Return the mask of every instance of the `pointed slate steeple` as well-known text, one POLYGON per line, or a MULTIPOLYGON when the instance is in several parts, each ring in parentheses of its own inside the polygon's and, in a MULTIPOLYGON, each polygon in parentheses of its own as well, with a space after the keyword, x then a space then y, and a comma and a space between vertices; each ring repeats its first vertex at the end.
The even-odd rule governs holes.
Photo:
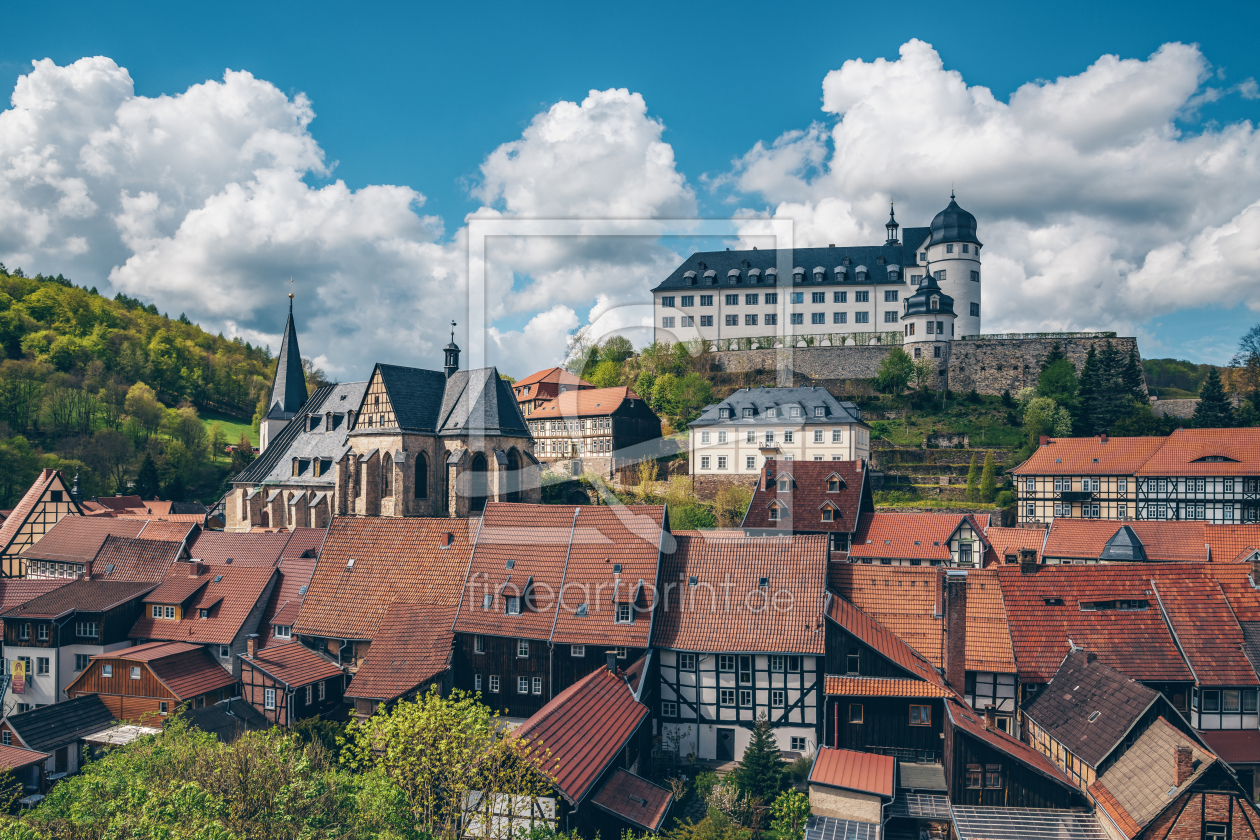
POLYGON ((293 316, 293 294, 292 289, 289 294, 290 303, 288 319, 282 340, 267 419, 291 419, 301 408, 308 396, 293 316))

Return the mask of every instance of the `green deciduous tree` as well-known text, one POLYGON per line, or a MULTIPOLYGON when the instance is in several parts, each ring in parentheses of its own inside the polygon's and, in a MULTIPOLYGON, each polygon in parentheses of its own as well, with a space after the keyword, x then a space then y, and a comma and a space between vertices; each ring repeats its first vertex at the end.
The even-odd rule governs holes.
POLYGON ((908 353, 898 347, 893 347, 881 362, 877 370, 876 385, 881 392, 897 395, 901 394, 910 380, 914 373, 914 362, 908 353))
POLYGON ((1225 428, 1235 426, 1236 420, 1233 405, 1224 392, 1218 371, 1214 367, 1209 373, 1200 391, 1199 400, 1192 419, 1193 425, 1197 428, 1225 428))
POLYGON ((633 345, 629 339, 622 336, 612 336, 601 345, 600 355, 603 360, 612 362, 619 365, 634 355, 633 345))
POLYGON ((782 840, 799 840, 803 839, 805 825, 811 813, 809 798, 798 790, 793 789, 782 792, 772 803, 771 810, 773 817, 771 827, 782 840))

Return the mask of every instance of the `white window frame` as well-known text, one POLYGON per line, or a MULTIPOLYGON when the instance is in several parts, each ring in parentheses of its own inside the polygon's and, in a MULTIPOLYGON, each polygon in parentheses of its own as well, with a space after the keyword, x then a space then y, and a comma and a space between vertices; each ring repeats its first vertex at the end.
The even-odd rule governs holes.
POLYGON ((264 710, 276 710, 276 689, 272 688, 264 688, 264 710))
POLYGON ((571 645, 570 647, 571 657, 578 658, 585 657, 585 645, 571 645))
POLYGON ((489 691, 492 693, 500 693, 500 679, 499 675, 489 675, 489 691))
POLYGON ((529 677, 523 676, 518 676, 518 682, 517 693, 525 695, 529 694, 529 677))
POLYGON ((518 639, 516 654, 516 658, 529 658, 529 640, 523 639, 518 639))

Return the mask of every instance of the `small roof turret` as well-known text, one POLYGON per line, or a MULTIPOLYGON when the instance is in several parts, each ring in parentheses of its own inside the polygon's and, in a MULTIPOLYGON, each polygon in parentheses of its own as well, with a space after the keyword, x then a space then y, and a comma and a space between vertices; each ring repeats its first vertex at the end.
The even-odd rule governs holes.
POLYGON ((307 399, 308 395, 293 316, 293 292, 291 287, 289 294, 289 313, 282 341, 267 414, 267 418, 288 420, 295 416, 307 399))
POLYGON ((955 315, 953 308, 954 299, 942 291, 935 277, 929 273, 924 279, 918 290, 905 300, 905 310, 902 319, 918 315, 947 315, 951 317, 955 315))
POLYGON ((929 246, 943 243, 966 242, 981 245, 977 237, 977 222, 975 216, 963 209, 956 202, 953 190, 951 190, 951 197, 949 205, 935 216, 930 226, 931 236, 929 246))

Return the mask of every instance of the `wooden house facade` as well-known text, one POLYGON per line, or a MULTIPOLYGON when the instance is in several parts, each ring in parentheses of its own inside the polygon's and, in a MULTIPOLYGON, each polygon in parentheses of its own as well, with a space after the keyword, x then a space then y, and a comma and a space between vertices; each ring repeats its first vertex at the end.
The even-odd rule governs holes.
POLYGON ((117 720, 155 724, 173 713, 180 707, 199 708, 216 703, 235 694, 236 681, 231 674, 219 665, 203 646, 179 642, 153 642, 110 652, 92 657, 89 665, 66 689, 71 698, 97 695, 117 720))
POLYGON ((251 638, 246 654, 241 656, 241 697, 275 726, 289 727, 303 718, 324 716, 341 706, 346 680, 343 670, 299 643, 291 642, 259 650, 251 638))

